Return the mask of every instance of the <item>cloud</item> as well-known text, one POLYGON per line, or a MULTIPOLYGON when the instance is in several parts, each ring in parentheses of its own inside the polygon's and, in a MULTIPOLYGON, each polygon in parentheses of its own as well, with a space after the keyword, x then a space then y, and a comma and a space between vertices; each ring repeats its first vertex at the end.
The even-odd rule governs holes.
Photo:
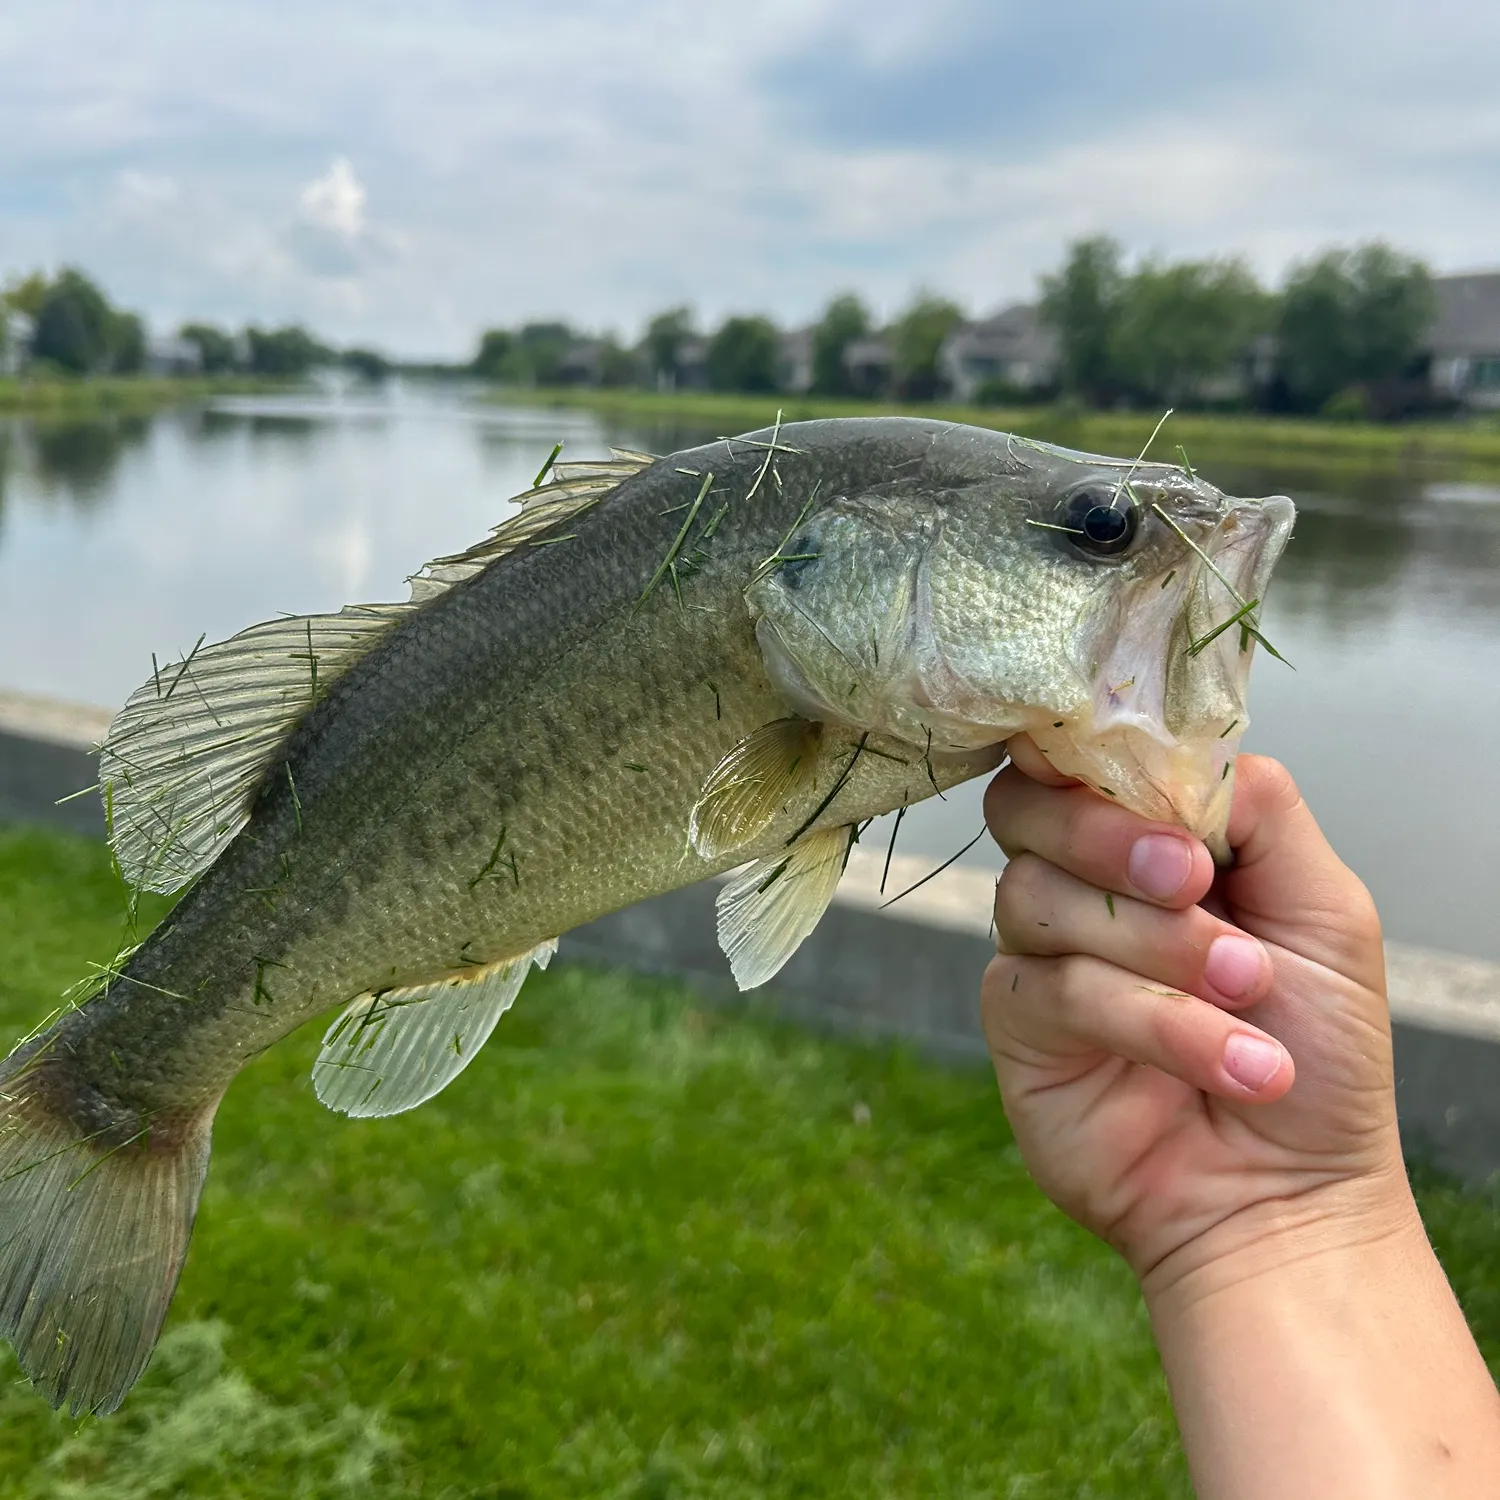
POLYGON ((342 0, 271 0, 254 7, 205 7, 188 0, 138 0, 127 15, 104 0, 18 8, 0 35, 0 272, 63 259, 90 266, 116 296, 165 325, 192 313, 234 322, 302 319, 332 338, 422 353, 463 353, 483 325, 552 314, 632 333, 652 309, 687 299, 709 320, 734 308, 799 320, 848 285, 890 312, 922 282, 952 292, 977 310, 1029 293, 1072 235, 1106 229, 1136 249, 1173 255, 1244 251, 1267 278, 1324 243, 1382 234, 1450 269, 1500 261, 1500 8, 1450 0, 1405 4, 1212 6, 1183 0, 1054 0, 1045 7, 966 0, 754 0, 719 8, 697 0, 437 1, 421 13, 342 0))
POLYGON ((348 158, 341 156, 335 158, 326 174, 306 184, 300 192, 299 203, 304 220, 308 226, 351 241, 359 238, 366 226, 365 216, 366 190, 356 176, 348 158))

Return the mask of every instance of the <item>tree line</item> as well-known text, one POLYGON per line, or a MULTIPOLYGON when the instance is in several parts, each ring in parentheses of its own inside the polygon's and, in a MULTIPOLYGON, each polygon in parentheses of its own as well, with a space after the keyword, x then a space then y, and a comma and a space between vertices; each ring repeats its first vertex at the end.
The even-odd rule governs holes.
MULTIPOLYGON (((27 355, 32 373, 80 376, 139 374, 147 368, 151 348, 141 315, 114 306, 103 290, 80 269, 65 266, 53 275, 38 270, 10 282, 0 293, 0 313, 22 313, 30 324, 27 355)), ((356 348, 339 350, 323 343, 299 324, 265 328, 252 324, 235 332, 210 322, 185 322, 176 332, 177 351, 167 350, 163 358, 169 366, 188 362, 204 375, 246 374, 275 378, 297 378, 322 365, 341 364, 371 379, 386 374, 390 363, 375 351, 356 348), (175 357, 191 350, 187 362, 175 357)), ((0 354, 5 350, 9 319, 0 316, 0 354)))
MULTIPOLYGON (((1148 257, 1130 266, 1118 241, 1097 236, 1072 243, 1061 267, 1041 278, 1036 315, 1055 340, 1055 370, 1023 386, 999 377, 981 385, 976 399, 998 403, 1067 399, 1097 407, 1228 407, 1348 416, 1400 414, 1427 401, 1422 343, 1437 311, 1432 273, 1421 261, 1380 242, 1333 249, 1291 267, 1280 287, 1269 290, 1238 257, 1170 262, 1148 257)), ((591 337, 560 321, 486 330, 468 370, 486 380, 527 385, 591 384, 674 389, 690 383, 723 392, 768 393, 789 388, 794 375, 786 335, 765 315, 731 314, 709 333, 698 330, 689 307, 679 305, 653 316, 632 348, 610 335, 591 337)), ((884 395, 919 401, 947 395, 940 354, 948 337, 966 321, 962 308, 949 299, 923 292, 883 328, 856 294, 834 297, 807 331, 809 365, 798 388, 823 396, 884 395), (878 339, 882 374, 876 389, 849 353, 870 338, 878 339)))
MULTIPOLYGON (((1119 242, 1101 235, 1072 243, 1060 268, 1041 277, 1036 313, 1056 352, 1050 368, 1020 385, 997 377, 980 386, 976 399, 998 403, 1063 399, 1098 407, 1222 406, 1335 415, 1398 415, 1426 401, 1422 343, 1436 312, 1433 275, 1421 261, 1380 242, 1334 249, 1292 267, 1278 288, 1268 289, 1239 258, 1129 262, 1119 242)), ((886 396, 917 402, 950 394, 941 352, 966 315, 953 300, 924 291, 883 326, 857 294, 832 297, 811 327, 790 336, 763 314, 732 314, 710 331, 699 329, 689 306, 671 307, 650 318, 635 344, 549 320, 483 331, 474 356, 462 366, 406 367, 434 373, 465 373, 491 382, 538 386, 581 384, 768 394, 790 388, 828 397, 886 396)), ((12 281, 0 295, 0 309, 27 315, 33 366, 78 375, 135 373, 147 365, 150 346, 141 317, 112 305, 100 287, 75 267, 12 281)), ((373 380, 392 368, 375 350, 330 348, 299 325, 231 330, 206 322, 187 322, 175 335, 201 373, 294 378, 335 362, 373 380)))

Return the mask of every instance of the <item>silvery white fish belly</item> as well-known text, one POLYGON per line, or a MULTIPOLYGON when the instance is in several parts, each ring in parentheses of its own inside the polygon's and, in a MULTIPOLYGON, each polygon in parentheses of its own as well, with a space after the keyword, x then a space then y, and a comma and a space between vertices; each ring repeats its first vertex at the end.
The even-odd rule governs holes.
POLYGON ((1056 764, 1127 806, 1222 843, 1264 587, 1293 522, 1288 500, 1234 501, 1185 468, 1099 458, 954 423, 852 418, 781 426, 657 459, 633 452, 547 472, 492 537, 415 575, 409 601, 267 621, 155 672, 117 717, 101 755, 101 782, 120 868, 141 889, 184 892, 169 918, 53 1024, 12 1053, 0 1083, 0 1323, 44 1396, 77 1412, 114 1410, 144 1367, 165 1316, 197 1206, 216 1104, 240 1066, 312 1015, 338 1007, 313 1073, 319 1098, 348 1115, 391 1115, 432 1098, 466 1067, 563 933, 598 915, 742 865, 718 894, 719 939, 742 987, 771 979, 822 917, 862 823, 997 766, 1006 736, 1027 730, 1056 764))

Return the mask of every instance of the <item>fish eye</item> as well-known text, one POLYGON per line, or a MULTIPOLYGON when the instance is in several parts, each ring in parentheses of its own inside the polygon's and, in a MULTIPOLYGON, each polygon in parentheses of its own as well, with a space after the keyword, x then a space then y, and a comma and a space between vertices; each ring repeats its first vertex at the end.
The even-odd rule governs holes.
POLYGON ((1082 551, 1094 556, 1112 556, 1123 552, 1135 537, 1138 527, 1138 510, 1132 499, 1119 491, 1096 486, 1089 486, 1075 492, 1063 502, 1059 525, 1069 533, 1069 540, 1082 551))

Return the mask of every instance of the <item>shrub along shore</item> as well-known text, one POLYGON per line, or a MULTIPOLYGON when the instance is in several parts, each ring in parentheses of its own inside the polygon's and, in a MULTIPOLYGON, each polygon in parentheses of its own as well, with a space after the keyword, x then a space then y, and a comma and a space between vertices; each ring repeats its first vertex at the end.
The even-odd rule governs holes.
MULTIPOLYGON (((939 402, 909 404, 772 394, 758 396, 694 392, 647 392, 627 389, 530 388, 495 387, 489 398, 496 402, 585 409, 604 417, 686 431, 739 432, 773 424, 779 409, 785 422, 817 418, 895 414, 961 422, 1035 437, 1088 451, 1116 454, 1140 453, 1161 413, 1093 411, 1062 406, 978 407, 939 402)), ((1173 459, 1180 444, 1195 466, 1200 458, 1244 464, 1305 462, 1379 468, 1411 464, 1480 475, 1500 473, 1500 420, 1381 424, 1240 414, 1191 412, 1172 415, 1152 447, 1153 458, 1173 459)))

